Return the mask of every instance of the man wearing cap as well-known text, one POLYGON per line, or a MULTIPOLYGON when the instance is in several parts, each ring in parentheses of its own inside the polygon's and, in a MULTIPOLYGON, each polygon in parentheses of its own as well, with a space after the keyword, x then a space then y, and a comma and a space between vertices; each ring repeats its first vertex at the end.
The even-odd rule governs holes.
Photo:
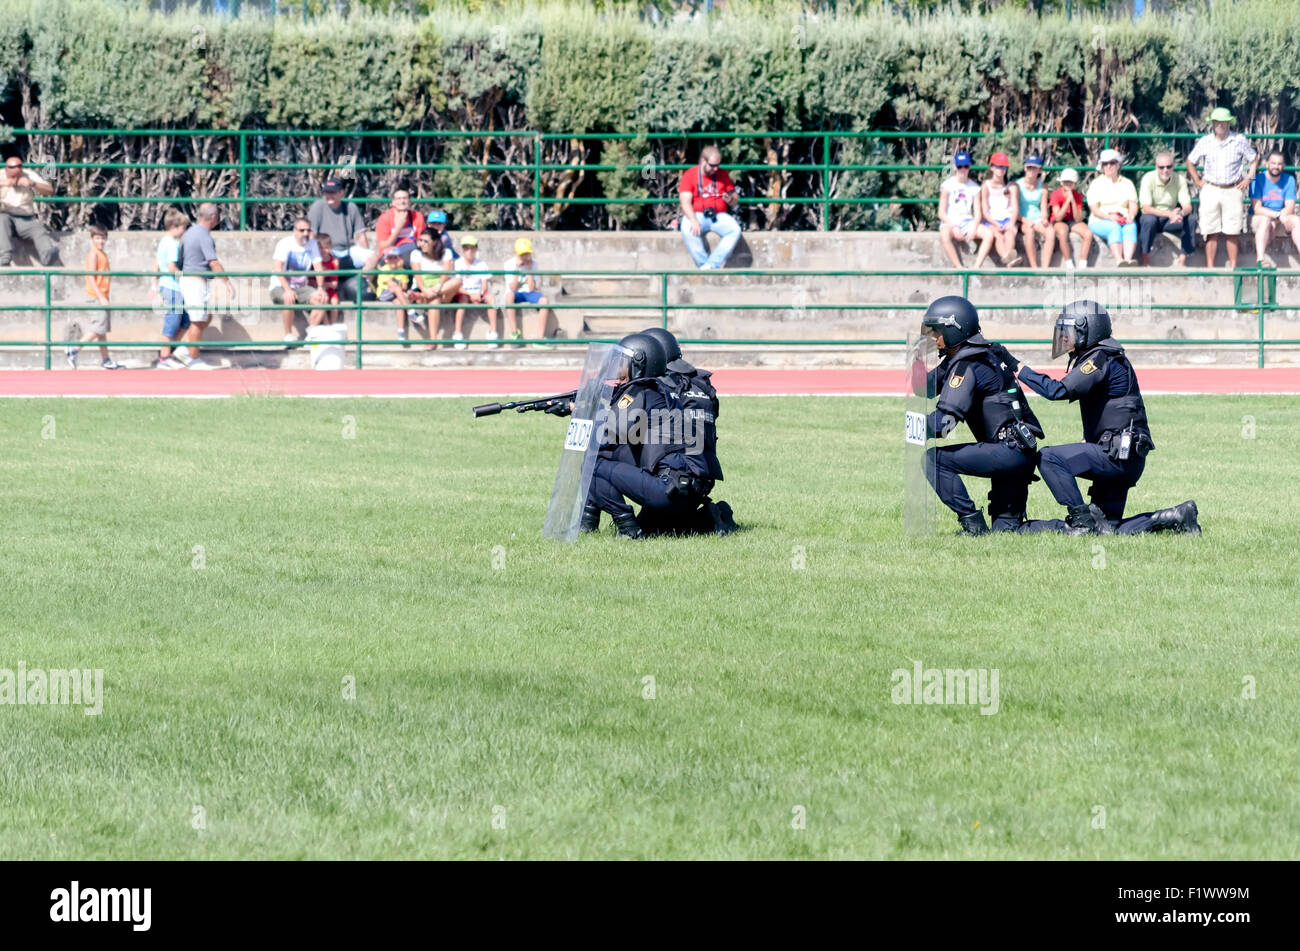
POLYGON ((1047 219, 1047 192, 1041 181, 1043 159, 1036 153, 1024 159, 1024 175, 1016 184, 1018 191, 1020 214, 1020 228, 1030 268, 1039 268, 1038 246, 1041 238, 1044 254, 1043 267, 1049 266, 1054 240, 1053 231, 1047 219))
MULTIPOLYGON (((327 179, 322 185, 322 197, 313 202, 308 211, 307 216, 313 233, 323 233, 330 236, 332 247, 332 253, 340 269, 347 270, 365 265, 365 259, 354 260, 352 247, 367 248, 364 219, 361 211, 356 204, 343 198, 342 184, 337 179, 327 179)), ((340 300, 355 302, 359 281, 356 275, 340 280, 338 290, 340 300)))
POLYGON ((954 173, 940 184, 938 216, 941 223, 939 230, 941 244, 953 267, 961 268, 961 261, 956 249, 956 242, 965 242, 969 250, 977 239, 982 242, 977 255, 976 267, 982 264, 993 244, 994 236, 990 229, 979 223, 980 203, 980 184, 971 177, 972 158, 968 152, 958 152, 953 159, 954 173))
POLYGON ((733 251, 741 236, 741 226, 728 211, 738 210, 739 203, 734 184, 726 171, 721 169, 721 153, 716 147, 709 145, 702 150, 699 163, 684 172, 679 182, 679 198, 682 215, 680 229, 685 243, 696 265, 701 269, 720 269, 733 251), (719 235, 719 242, 710 254, 703 236, 709 230, 719 235))
POLYGON ((444 248, 451 252, 453 261, 457 260, 460 256, 455 247, 453 238, 447 229, 448 216, 445 210, 435 209, 428 215, 429 228, 435 235, 436 239, 441 242, 444 248))
MULTIPOLYGON (((486 305, 485 318, 487 325, 486 338, 491 341, 499 339, 495 327, 494 301, 489 283, 488 264, 477 259, 478 239, 473 235, 463 235, 461 242, 462 255, 454 262, 454 268, 461 280, 461 285, 455 299, 457 303, 464 305, 486 305)), ((463 306, 456 310, 453 340, 464 341, 463 324, 467 308, 463 306)), ((457 349, 465 349, 467 345, 461 341, 454 344, 457 349)), ((496 349, 497 343, 488 344, 489 349, 496 349)))
POLYGON ((1219 106, 1211 114, 1212 132, 1200 138, 1187 159, 1187 172, 1192 181, 1200 190, 1200 225, 1206 244, 1206 265, 1213 268, 1217 254, 1218 240, 1221 235, 1226 239, 1229 267, 1236 268, 1238 255, 1238 236, 1242 233, 1245 219, 1243 200, 1257 171, 1258 155, 1243 134, 1229 132, 1234 117, 1228 109, 1219 106), (1203 164, 1204 174, 1197 168, 1203 164))
POLYGON ((1188 256, 1195 250, 1196 214, 1192 209, 1190 193, 1185 176, 1174 171, 1173 153, 1163 152, 1155 156, 1155 169, 1146 173, 1141 180, 1139 191, 1139 247, 1142 265, 1150 265, 1150 249, 1158 233, 1173 232, 1181 234, 1181 252, 1176 259, 1178 265, 1185 265, 1188 256))
POLYGON ((1120 153, 1113 149, 1104 149, 1096 169, 1103 174, 1092 180, 1087 193, 1087 202, 1090 212, 1088 228, 1106 243, 1118 267, 1128 267, 1136 264, 1138 196, 1132 181, 1120 175, 1122 160, 1120 153))
MULTIPOLYGON (((1078 172, 1071 167, 1062 170, 1059 176, 1060 187, 1051 192, 1048 201, 1050 222, 1061 250, 1063 267, 1071 268, 1075 266, 1070 239, 1070 233, 1079 234, 1082 244, 1078 267, 1086 269, 1092 241, 1092 233, 1083 220, 1084 197, 1077 189, 1079 178, 1078 172)), ((1050 264, 1052 252, 1050 244, 1044 255, 1045 264, 1050 264)))
MULTIPOLYGON (((506 279, 505 303, 539 305, 535 339, 544 339, 550 312, 547 298, 540 292, 538 280, 535 275, 537 268, 530 239, 521 237, 514 244, 514 255, 505 261, 503 267, 506 279)), ((511 341, 520 341, 523 335, 519 327, 518 311, 508 306, 505 310, 508 336, 511 341)), ((550 345, 535 342, 534 348, 552 349, 550 345)), ((518 342, 511 346, 521 346, 518 342)))

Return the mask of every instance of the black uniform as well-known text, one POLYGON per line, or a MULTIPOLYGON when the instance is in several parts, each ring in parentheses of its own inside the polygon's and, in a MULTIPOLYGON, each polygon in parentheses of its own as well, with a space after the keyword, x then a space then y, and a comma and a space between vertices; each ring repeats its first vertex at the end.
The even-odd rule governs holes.
MULTIPOLYGON (((717 453, 717 421, 719 410, 719 402, 708 371, 692 367, 686 372, 668 370, 658 381, 676 418, 680 419, 686 469, 699 480, 700 485, 711 487, 724 479, 717 453)), ((707 498, 701 498, 699 507, 689 512, 673 512, 645 507, 638 516, 638 522, 647 534, 681 534, 716 533, 720 528, 707 498)), ((675 363, 679 366, 689 366, 679 359, 675 363)), ((730 509, 727 505, 726 520, 730 521, 730 509)))
POLYGON ((1036 440, 1045 434, 1013 376, 1017 364, 1004 348, 976 333, 948 353, 932 373, 938 388, 937 408, 929 417, 926 435, 944 437, 960 422, 965 422, 978 442, 931 448, 926 453, 926 475, 942 501, 965 523, 980 514, 966 491, 960 475, 988 477, 992 483, 988 497, 990 522, 994 531, 1016 531, 1024 520, 1028 492, 1037 459, 1036 440))
POLYGON ((630 499, 650 511, 670 518, 685 515, 698 509, 712 487, 713 479, 698 476, 689 461, 681 431, 675 431, 669 401, 658 378, 643 378, 623 383, 614 391, 607 442, 600 448, 592 479, 591 498, 600 509, 618 518, 631 517, 634 512, 625 499, 630 499))
POLYGON ((1173 507, 1124 519, 1123 514, 1129 489, 1137 483, 1144 471, 1146 455, 1155 448, 1135 371, 1119 343, 1111 335, 1111 321, 1107 310, 1095 301, 1081 300, 1068 304, 1057 318, 1053 339, 1053 357, 1070 352, 1066 376, 1059 382, 1024 366, 1019 379, 1046 399, 1079 401, 1085 441, 1044 449, 1038 468, 1057 502, 1067 507, 1068 520, 1049 520, 1027 523, 1023 531, 1060 531, 1132 534, 1169 530, 1199 534, 1195 501, 1190 500, 1173 507), (1091 480, 1091 506, 1085 505, 1076 481, 1080 476, 1091 480))
MULTIPOLYGON (((1135 534, 1151 530, 1154 512, 1123 518, 1128 490, 1137 484, 1144 470, 1146 454, 1155 448, 1135 372, 1119 342, 1108 336, 1086 352, 1072 356, 1066 376, 1059 382, 1027 367, 1021 370, 1019 379, 1046 399, 1079 401, 1085 441, 1043 449, 1038 469, 1057 502, 1071 509, 1085 504, 1076 480, 1077 476, 1093 480, 1088 496, 1119 534, 1135 534), (1126 430, 1128 446, 1127 459, 1118 458, 1126 430)), ((1034 526, 1033 530, 1064 530, 1064 523, 1055 519, 1034 526)))

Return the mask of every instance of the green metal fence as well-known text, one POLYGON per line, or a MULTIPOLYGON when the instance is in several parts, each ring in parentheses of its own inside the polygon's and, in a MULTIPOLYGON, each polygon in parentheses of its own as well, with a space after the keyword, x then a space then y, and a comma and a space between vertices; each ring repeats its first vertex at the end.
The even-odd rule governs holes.
MULTIPOLYGON (((1300 277, 1300 271, 1256 267, 1235 270, 1144 269, 1140 277, 1159 280, 1205 277, 1234 282, 1234 304, 1119 304, 1107 306, 1121 317, 1119 335, 1127 345, 1249 347, 1257 352, 1257 366, 1264 367, 1267 347, 1300 347, 1300 339, 1265 337, 1266 316, 1296 307, 1277 301, 1277 277, 1300 277), (1232 311, 1255 320, 1254 337, 1162 339, 1126 337, 1122 331, 1122 314, 1149 308, 1153 310, 1232 311)), ((153 271, 60 271, 12 269, 5 274, 41 276, 43 287, 42 303, 0 303, 0 312, 35 311, 43 314, 44 332, 40 340, 0 340, 0 349, 42 349, 45 369, 51 369, 53 352, 72 342, 55 336, 53 314, 104 309, 97 303, 55 301, 53 281, 105 274, 114 278, 155 278, 153 271)), ((826 271, 736 270, 720 272, 725 280, 753 277, 788 277, 794 280, 833 278, 841 280, 870 277, 940 277, 953 280, 952 290, 970 298, 972 277, 982 280, 1053 276, 1048 272, 1025 269, 981 270, 924 269, 920 270, 826 271)), ((749 304, 708 304, 672 301, 670 293, 672 278, 700 276, 698 269, 650 271, 616 270, 532 271, 537 277, 649 278, 658 283, 658 320, 661 326, 672 330, 674 313, 685 311, 790 311, 791 303, 749 304)), ((365 348, 451 344, 449 338, 414 338, 407 340, 384 336, 366 337, 366 319, 387 320, 397 305, 373 300, 344 303, 334 307, 353 323, 354 338, 341 344, 354 349, 354 367, 362 368, 365 348)), ((680 338, 683 344, 833 348, 905 346, 903 339, 865 336, 851 339, 769 338, 680 338)), ((806 311, 847 311, 851 312, 906 311, 924 312, 927 303, 844 303, 798 304, 806 311)), ((312 346, 314 341, 304 340, 291 344, 265 340, 207 341, 192 345, 211 350, 269 350, 312 346)), ((288 310, 309 311, 318 308, 306 303, 285 307, 250 296, 250 300, 223 309, 218 300, 211 308, 211 314, 288 310)), ((576 346, 615 340, 600 335, 574 338, 528 338, 510 343, 576 346)), ((155 349, 161 346, 161 337, 142 341, 109 340, 105 345, 111 348, 155 349)), ((261 270, 223 272, 222 276, 251 282, 286 273, 261 270)), ((1043 311, 1043 303, 1029 304, 990 303, 983 306, 995 311, 1043 311)), ((152 311, 162 316, 156 304, 110 302, 112 311, 152 311)), ((600 311, 648 311, 646 303, 600 303, 600 311)), ((410 309, 442 312, 482 305, 450 304, 411 304, 410 309)), ((1003 338, 1010 345, 1049 345, 1049 326, 1040 338, 1003 338)), ((1091 269, 1086 276, 1135 278, 1133 270, 1091 269)), ((547 303, 551 310, 590 309, 591 303, 547 303)), ((378 275, 378 271, 340 270, 329 273, 341 277, 378 275)), ((435 275, 443 272, 405 270, 385 273, 435 275)), ((537 305, 509 305, 520 312, 535 310, 537 305)), ((491 344, 486 340, 465 340, 467 345, 479 347, 491 344)), ((508 272, 486 271, 478 273, 499 276, 508 272)), ((79 345, 91 349, 101 344, 89 342, 79 345)))
MULTIPOLYGON (((192 195, 60 194, 36 200, 51 205, 88 204, 121 205, 127 204, 188 205, 208 201, 237 208, 239 228, 247 230, 251 206, 308 204, 318 195, 262 194, 250 186, 250 177, 266 172, 305 172, 354 178, 360 173, 397 171, 416 176, 455 170, 487 176, 502 173, 526 173, 532 192, 512 195, 418 194, 413 201, 428 206, 505 205, 529 208, 533 230, 545 228, 544 206, 632 206, 675 205, 674 181, 690 164, 607 163, 587 160, 586 148, 577 160, 561 163, 544 161, 545 145, 560 142, 736 142, 754 139, 803 141, 808 147, 810 161, 727 163, 724 153, 724 168, 733 173, 797 174, 807 176, 801 185, 802 194, 741 194, 741 205, 784 209, 807 205, 820 211, 819 228, 833 227, 831 209, 837 206, 905 206, 938 205, 938 174, 931 194, 906 194, 897 192, 857 195, 837 194, 835 176, 943 172, 949 165, 890 161, 846 163, 835 161, 836 148, 849 141, 951 143, 950 152, 966 150, 978 153, 983 143, 1017 135, 1032 147, 1047 146, 1073 160, 1048 162, 1044 170, 1049 174, 1113 146, 1159 144, 1174 149, 1205 134, 1196 132, 955 132, 829 131, 585 133, 546 133, 524 130, 477 131, 447 130, 88 129, 18 129, 13 130, 14 137, 212 137, 229 140, 228 162, 139 162, 31 161, 34 166, 52 172, 229 172, 234 193, 192 195), (372 139, 446 142, 454 140, 516 140, 529 146, 527 162, 273 162, 254 159, 250 142, 310 137, 358 142, 372 139), (661 195, 545 194, 545 173, 597 173, 607 171, 638 172, 647 180, 662 175, 655 184, 661 195)), ((1300 139, 1300 133, 1248 134, 1265 149, 1300 139)), ((360 204, 386 203, 387 195, 352 197, 360 204)), ((1145 172, 1154 166, 1138 164, 1126 166, 1126 173, 1145 172)))

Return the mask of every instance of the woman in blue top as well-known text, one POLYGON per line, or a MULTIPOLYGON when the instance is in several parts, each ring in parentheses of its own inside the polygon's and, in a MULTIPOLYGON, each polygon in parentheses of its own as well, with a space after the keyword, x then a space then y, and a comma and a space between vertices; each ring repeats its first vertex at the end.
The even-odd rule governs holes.
POLYGON ((1050 267, 1054 243, 1051 226, 1048 221, 1047 206, 1047 193, 1042 184, 1043 159, 1035 153, 1024 160, 1024 177, 1018 181, 1021 231, 1023 241, 1030 268, 1039 268, 1038 247, 1040 240, 1044 243, 1044 258, 1041 267, 1050 267))

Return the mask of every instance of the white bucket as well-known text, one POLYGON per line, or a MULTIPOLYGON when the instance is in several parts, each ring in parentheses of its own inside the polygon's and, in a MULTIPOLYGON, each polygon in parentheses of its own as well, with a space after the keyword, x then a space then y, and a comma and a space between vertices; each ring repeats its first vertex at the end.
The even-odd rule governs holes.
POLYGON ((318 370, 338 370, 344 368, 345 352, 342 343, 347 340, 346 326, 342 323, 308 327, 306 339, 311 342, 310 355, 312 368, 318 370))

